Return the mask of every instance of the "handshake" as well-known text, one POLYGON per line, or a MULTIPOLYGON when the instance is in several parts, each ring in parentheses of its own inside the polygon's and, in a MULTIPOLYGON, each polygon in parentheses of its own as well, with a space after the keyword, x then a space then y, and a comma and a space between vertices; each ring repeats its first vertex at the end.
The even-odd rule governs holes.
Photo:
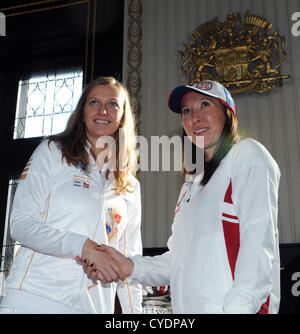
POLYGON ((106 245, 97 245, 94 241, 87 239, 83 247, 81 258, 77 255, 76 260, 83 265, 83 267, 89 278, 95 281, 99 280, 104 283, 118 282, 120 280, 124 281, 126 278, 132 274, 134 265, 133 261, 131 259, 127 258, 115 249, 106 245))

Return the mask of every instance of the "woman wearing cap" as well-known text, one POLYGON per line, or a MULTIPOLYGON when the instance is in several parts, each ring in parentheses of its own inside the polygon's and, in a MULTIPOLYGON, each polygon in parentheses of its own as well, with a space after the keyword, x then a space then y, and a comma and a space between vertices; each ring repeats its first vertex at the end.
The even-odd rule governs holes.
POLYGON ((142 290, 140 285, 131 280, 125 282, 106 284, 97 284, 86 276, 81 265, 75 260, 78 256, 88 257, 100 268, 105 267, 102 273, 106 280, 115 281, 123 274, 107 254, 97 252, 95 248, 96 243, 110 244, 127 255, 141 254, 142 250, 140 234, 140 186, 134 176, 135 170, 136 153, 128 143, 128 137, 134 138, 135 131, 133 114, 130 106, 128 93, 121 83, 112 77, 100 77, 86 87, 63 133, 52 136, 40 144, 34 152, 21 177, 14 199, 10 228, 12 238, 21 244, 7 279, 5 294, 0 303, 0 313, 114 313, 115 297, 117 291, 123 313, 141 313, 142 290), (115 138, 117 150, 126 152, 122 160, 116 159, 124 168, 112 170, 103 159, 98 159, 100 152, 104 150, 98 144, 98 138, 115 138), (125 133, 127 140, 121 141, 119 129, 125 133))
POLYGON ((280 296, 280 275, 277 218, 277 204, 280 173, 278 166, 266 149, 258 142, 249 138, 239 140, 235 104, 228 90, 217 82, 205 81, 189 86, 180 86, 174 89, 169 98, 169 107, 172 111, 181 115, 184 131, 196 145, 198 136, 204 136, 204 172, 193 176, 193 180, 183 184, 176 208, 171 237, 168 242, 168 251, 161 255, 153 257, 136 256, 129 259, 123 257, 113 249, 103 246, 97 249, 106 251, 117 261, 125 273, 145 285, 170 285, 173 313, 240 313, 249 314, 278 312, 280 296))

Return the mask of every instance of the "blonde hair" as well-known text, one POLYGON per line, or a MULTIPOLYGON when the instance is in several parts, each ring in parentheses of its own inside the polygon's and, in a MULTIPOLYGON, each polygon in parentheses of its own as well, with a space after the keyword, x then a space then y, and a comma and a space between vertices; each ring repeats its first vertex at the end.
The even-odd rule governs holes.
POLYGON ((116 142, 116 152, 118 157, 121 151, 120 158, 116 160, 116 169, 112 172, 107 169, 106 176, 107 180, 110 174, 113 173, 114 179, 115 189, 118 194, 134 191, 131 177, 136 175, 137 153, 135 142, 136 134, 135 118, 131 107, 129 94, 126 88, 117 80, 113 77, 100 77, 95 80, 86 86, 80 98, 78 103, 67 124, 65 131, 57 135, 49 136, 49 144, 52 140, 58 144, 62 152, 62 156, 66 159, 67 163, 76 166, 81 163, 84 170, 88 171, 89 167, 89 157, 86 148, 87 143, 86 128, 84 120, 84 108, 86 104, 88 96, 92 89, 100 85, 109 85, 117 87, 123 93, 124 99, 124 112, 120 124, 120 128, 122 129, 124 136, 120 142, 119 131, 114 134, 114 138, 116 142), (121 143, 124 146, 120 147, 121 143))

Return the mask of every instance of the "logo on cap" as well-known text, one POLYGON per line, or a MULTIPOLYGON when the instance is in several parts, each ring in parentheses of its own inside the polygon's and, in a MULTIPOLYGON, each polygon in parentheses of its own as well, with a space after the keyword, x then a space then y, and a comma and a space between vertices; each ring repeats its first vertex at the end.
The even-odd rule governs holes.
POLYGON ((202 82, 198 84, 197 84, 196 88, 201 90, 208 91, 212 89, 212 83, 210 82, 202 82))

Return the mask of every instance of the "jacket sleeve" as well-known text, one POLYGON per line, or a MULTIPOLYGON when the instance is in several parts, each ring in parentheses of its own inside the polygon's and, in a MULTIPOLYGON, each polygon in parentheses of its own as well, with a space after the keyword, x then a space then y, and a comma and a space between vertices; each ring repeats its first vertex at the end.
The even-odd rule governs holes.
POLYGON ((278 247, 277 212, 278 200, 278 191, 280 175, 279 169, 276 163, 267 151, 262 147, 253 147, 251 142, 250 149, 244 148, 242 152, 233 157, 233 165, 231 166, 232 184, 232 200, 239 219, 240 239, 240 246, 235 268, 233 285, 226 295, 223 302, 223 308, 225 313, 236 313, 253 314, 258 313, 263 304, 265 303, 270 295, 272 287, 272 266, 278 247))
MULTIPOLYGON (((173 235, 175 228, 176 223, 173 221, 172 228, 172 234, 169 239, 167 244, 168 250, 164 253, 160 255, 154 256, 145 256, 137 255, 131 258, 134 263, 134 271, 130 277, 135 279, 139 281, 142 285, 147 286, 153 286, 170 285, 170 269, 172 261, 173 251, 172 252, 173 239, 173 235)), ((186 188, 182 187, 179 197, 180 200, 186 188)))
POLYGON ((135 279, 139 281, 142 285, 147 286, 160 286, 164 285, 166 286, 170 284, 170 277, 169 270, 171 253, 170 249, 163 254, 151 257, 152 256, 136 256, 132 257, 134 264, 134 271, 130 277, 135 279))
MULTIPOLYGON (((119 251, 127 257, 133 256, 138 254, 142 254, 141 225, 141 209, 140 186, 138 181, 136 181, 136 189, 132 197, 127 203, 128 209, 128 222, 119 243, 119 251)), ((123 282, 118 282, 117 292, 120 303, 124 314, 133 314, 142 313, 142 286, 135 280, 128 278, 123 282)))
POLYGON ((48 141, 43 141, 37 148, 32 155, 22 174, 15 194, 10 220, 10 230, 12 239, 24 246, 38 252, 54 256, 75 258, 77 255, 81 256, 82 247, 87 237, 81 235, 51 227, 48 221, 48 212, 51 205, 51 192, 54 182, 54 177, 53 172, 61 160, 61 155, 55 144, 48 145, 48 141))
MULTIPOLYGON (((128 253, 127 256, 131 258, 134 263, 134 268, 133 272, 129 278, 132 282, 136 282, 136 281, 145 286, 151 286, 170 285, 170 270, 172 254, 173 235, 171 235, 168 241, 167 246, 169 250, 164 253, 160 255, 154 256, 142 256, 141 253, 143 252, 132 253, 128 253)), ((172 227, 172 232, 174 232, 175 225, 173 222, 172 227)), ((181 198, 183 191, 183 189, 178 197, 181 198)))
POLYGON ((172 252, 171 253, 172 235, 168 241, 168 251, 160 255, 152 256, 145 256, 137 255, 131 258, 134 263, 134 271, 130 277, 138 281, 145 286, 153 286, 170 285, 170 268, 172 252))

